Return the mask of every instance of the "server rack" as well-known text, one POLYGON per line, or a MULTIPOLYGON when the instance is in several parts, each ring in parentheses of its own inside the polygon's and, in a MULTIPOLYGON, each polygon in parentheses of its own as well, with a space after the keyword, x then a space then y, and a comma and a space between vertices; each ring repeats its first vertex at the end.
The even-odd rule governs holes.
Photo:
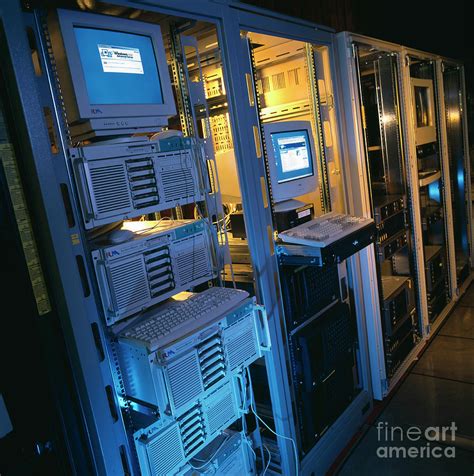
MULTIPOLYGON (((391 363, 386 357, 391 351, 390 323, 385 321, 390 314, 390 302, 377 302, 372 297, 372 308, 368 316, 368 336, 370 343, 374 395, 380 399, 390 390, 416 355, 420 348, 453 306, 449 299, 456 299, 451 290, 455 289, 453 279, 454 261, 453 256, 454 244, 452 223, 451 196, 446 148, 444 112, 438 109, 444 102, 436 56, 405 49, 401 46, 351 33, 340 33, 338 39, 341 85, 345 102, 345 114, 347 165, 352 177, 353 210, 369 215, 373 213, 376 219, 384 222, 379 239, 379 274, 383 280, 378 279, 375 266, 370 272, 381 297, 388 292, 394 300, 397 292, 389 292, 393 284, 383 279, 386 269, 380 262, 390 257, 395 274, 413 274, 418 315, 416 332, 418 344, 405 352, 405 360, 394 374, 390 372, 391 363), (364 134, 370 114, 363 100, 363 70, 359 63, 372 55, 379 61, 387 58, 397 66, 391 77, 398 96, 398 109, 391 113, 383 108, 383 76, 376 85, 378 106, 382 106, 382 114, 379 121, 383 148, 388 149, 387 129, 398 122, 398 145, 406 178, 406 189, 394 191, 407 195, 379 200, 377 178, 383 176, 384 182, 391 182, 393 175, 401 172, 390 167, 390 151, 381 157, 379 169, 370 165, 370 155, 378 153, 370 145, 371 138, 364 134), (431 126, 417 133, 412 103, 413 88, 426 86, 433 89, 430 100, 433 105, 431 126), (438 140, 434 132, 435 126, 439 132, 440 139, 434 149, 439 152, 440 161, 436 170, 418 174, 419 166, 416 154, 416 141, 419 134, 419 162, 433 153, 431 142, 438 140), (410 80, 409 59, 410 54, 430 63, 432 77, 410 80), (410 232, 408 239, 401 231, 390 240, 391 232, 397 230, 396 215, 402 201, 408 201, 410 232), (435 201, 429 195, 429 187, 441 183, 435 201), (406 251, 411 240, 412 251, 406 251), (365 54, 360 53, 360 47, 365 48, 365 54), (430 236, 434 246, 430 246, 430 236), (401 248, 406 250, 397 252, 401 248)), ((465 236, 471 231, 464 224, 465 236)), ((461 164, 465 156, 460 155, 461 164)))
POLYGON ((445 122, 441 111, 442 97, 441 84, 436 63, 436 56, 405 49, 403 53, 406 115, 409 126, 409 157, 416 170, 416 179, 413 183, 413 189, 418 188, 419 207, 422 220, 422 233, 424 265, 426 276, 426 289, 428 313, 428 326, 432 325, 448 304, 454 298, 455 288, 453 281, 455 273, 454 240, 452 221, 451 187, 449 175, 449 165, 446 148, 445 122), (432 282, 432 269, 436 266, 444 269, 436 283, 432 282), (442 258, 435 263, 430 259, 438 257, 438 250, 430 246, 440 247, 442 258), (429 108, 424 107, 428 100, 429 108))
POLYGON ((376 264, 368 271, 376 285, 375 298, 371 297, 373 306, 367 317, 369 325, 375 329, 369 333, 370 345, 374 367, 373 378, 374 394, 379 400, 400 377, 415 354, 423 334, 422 299, 418 290, 420 273, 415 253, 418 241, 417 222, 410 185, 411 176, 404 149, 405 135, 401 86, 400 48, 385 42, 341 32, 338 39, 341 79, 345 103, 347 166, 355 180, 352 192, 354 196, 353 207, 354 212, 374 217, 378 230, 376 264))
POLYGON ((456 280, 455 285, 456 294, 459 295, 465 281, 469 279, 472 266, 472 220, 471 193, 469 149, 468 142, 464 76, 464 69, 463 65, 448 58, 440 58, 437 60, 438 76, 440 80, 440 115, 445 124, 445 131, 446 152, 448 159, 452 204, 455 260, 456 264, 455 273, 456 280))
MULTIPOLYGON (((277 295, 271 300, 278 312, 280 323, 285 322, 285 310, 281 308, 280 292, 283 297, 287 291, 282 272, 286 258, 282 259, 281 250, 274 242, 274 226, 272 213, 271 194, 267 191, 264 146, 258 134, 260 125, 266 121, 265 116, 257 105, 259 98, 258 84, 259 77, 255 75, 255 65, 252 61, 252 34, 256 34, 256 38, 271 36, 278 37, 281 42, 300 42, 300 48, 316 46, 320 46, 326 56, 323 68, 320 62, 318 73, 325 73, 325 79, 334 78, 335 64, 333 38, 332 34, 321 29, 317 31, 311 30, 306 22, 273 14, 269 19, 264 10, 236 3, 232 8, 239 21, 239 30, 243 32, 245 41, 249 32, 250 42, 244 42, 242 47, 248 51, 240 59, 240 69, 245 95, 241 97, 242 114, 246 114, 250 120, 240 127, 242 134, 250 138, 252 148, 249 152, 248 160, 257 171, 257 182, 260 181, 264 200, 264 213, 268 239, 268 250, 267 271, 273 280, 277 295), (298 25, 298 33, 295 33, 295 25, 298 25), (255 87, 251 87, 253 78, 255 87)), ((324 430, 321 438, 316 443, 313 435, 313 440, 301 457, 301 470, 303 474, 326 471, 334 458, 348 441, 348 437, 362 421, 359 417, 371 409, 371 391, 368 373, 368 360, 365 336, 365 325, 361 316, 365 310, 361 296, 364 284, 360 272, 359 262, 367 263, 373 256, 373 247, 362 250, 359 255, 348 260, 348 273, 353 284, 354 306, 357 316, 357 334, 360 347, 357 353, 359 365, 360 391, 339 417, 335 417, 324 430)), ((288 376, 286 383, 285 396, 291 417, 285 424, 285 436, 296 440, 301 451, 300 430, 297 425, 301 418, 300 410, 291 405, 291 398, 295 399, 294 374, 288 376)), ((279 347, 279 361, 286 369, 291 361, 289 337, 280 324, 278 330, 271 329, 278 337, 272 339, 279 347)), ((322 132, 324 153, 334 154, 330 144, 340 148, 338 122, 328 122, 322 132)), ((328 83, 324 100, 325 112, 334 118, 339 112, 338 91, 328 83)), ((331 170, 331 177, 345 179, 338 162, 326 156, 326 168, 331 170)), ((277 438, 280 449, 284 445, 291 447, 288 441, 283 438, 277 438)), ((342 203, 335 200, 334 206, 340 210, 345 210, 345 199, 342 203)), ((337 183, 335 187, 329 186, 329 195, 336 198, 337 183)), ((320 90, 325 90, 323 81, 318 84, 320 90)), ((318 101, 322 98, 316 92, 314 100, 318 101)), ((294 472, 294 467, 290 467, 290 475, 294 472)), ((269 393, 273 397, 272 388, 269 393)), ((257 45, 262 43, 256 40, 257 45)))
MULTIPOLYGON (((101 343, 106 341, 94 301, 94 288, 87 267, 87 254, 79 209, 73 199, 63 207, 63 195, 75 196, 70 190, 71 177, 62 157, 66 147, 61 128, 62 116, 53 99, 52 84, 48 83, 49 69, 45 51, 40 42, 43 31, 41 20, 30 11, 22 12, 19 3, 13 0, 1 6, 1 13, 18 88, 21 107, 19 113, 28 117, 24 139, 31 147, 28 163, 31 170, 31 182, 38 195, 38 214, 45 217, 44 249, 52 275, 52 298, 58 303, 83 405, 83 416, 89 431, 89 449, 94 461, 94 471, 99 474, 118 474, 137 471, 129 466, 130 446, 113 392, 114 383, 107 351, 101 343), (31 50, 36 71, 31 61, 31 50)), ((278 438, 278 451, 283 474, 294 474, 296 464, 290 437, 294 436, 291 399, 287 377, 285 340, 280 331, 281 311, 273 242, 260 239, 268 234, 271 221, 266 196, 262 191, 263 170, 254 136, 255 117, 253 109, 244 106, 249 103, 248 76, 248 51, 241 50, 240 29, 249 20, 255 27, 264 24, 276 33, 289 33, 287 19, 239 4, 229 6, 212 2, 181 2, 178 8, 173 1, 163 0, 156 6, 148 4, 146 8, 150 11, 172 16, 184 16, 191 21, 206 20, 216 25, 218 39, 222 47, 222 59, 229 71, 224 80, 233 94, 228 97, 229 117, 242 128, 233 136, 233 146, 236 151, 244 210, 252 211, 245 214, 247 234, 260 300, 271 307, 270 334, 274 349, 267 360, 267 369, 273 406, 273 415, 278 438)), ((367 390, 340 424, 332 429, 334 437, 352 434, 360 423, 361 407, 366 411, 371 407, 367 390)), ((300 34, 311 40, 315 35, 314 25, 304 22, 296 22, 304 27, 300 34)), ((332 33, 320 28, 316 37, 331 49, 332 33)), ((187 129, 197 128, 196 122, 183 116, 181 120, 187 129)), ((338 449, 333 447, 331 454, 320 450, 327 458, 321 463, 327 466, 338 449)), ((185 91, 179 91, 178 100, 187 108, 185 91)), ((175 72, 178 77, 185 77, 186 71, 177 67, 175 72)), ((144 6, 130 1, 127 6, 140 9, 144 6)), ((325 445, 333 446, 330 438, 325 445)))
MULTIPOLYGON (((442 186, 440 194, 435 193, 437 200, 443 201, 445 224, 443 242, 444 240, 446 248, 445 256, 447 271, 445 290, 447 295, 446 303, 438 303, 439 298, 431 302, 431 295, 428 299, 426 326, 426 333, 429 337, 437 330, 448 314, 454 303, 467 288, 472 279, 472 275, 466 278, 462 285, 457 281, 456 246, 454 232, 454 218, 453 207, 458 200, 455 189, 453 196, 452 186, 457 182, 451 177, 450 162, 450 144, 447 131, 445 94, 443 83, 441 60, 439 56, 422 52, 408 48, 403 48, 404 66, 403 80, 406 98, 406 115, 408 127, 408 152, 412 165, 415 169, 420 166, 416 159, 419 148, 417 140, 417 118, 414 112, 413 83, 412 77, 425 75, 431 82, 422 86, 431 86, 432 80, 434 89, 436 126, 438 128, 438 133, 440 172, 440 179, 442 186), (413 68, 431 68, 429 73, 413 73, 413 68), (413 62, 418 62, 420 66, 416 66, 413 62)), ((440 226, 434 235, 434 240, 439 242, 443 232, 440 226)), ((457 94, 461 97, 464 91, 460 83, 457 94)), ((421 191, 419 201, 419 206, 423 206, 423 194, 421 191)), ((433 192, 429 188, 434 186, 429 183, 428 187, 428 195, 433 192)), ((467 187, 470 187, 470 178, 467 178, 467 187)), ((423 262, 428 264, 425 255, 423 262)), ((423 176, 419 183, 422 187, 423 176)), ((469 210, 466 215, 470 218, 469 210)), ((427 286, 424 291, 428 293, 427 286)), ((467 139, 464 133, 464 141, 467 139)))
MULTIPOLYGON (((64 208, 63 196, 68 194, 72 198, 70 176, 62 158, 66 145, 61 125, 62 119, 60 110, 56 107, 47 77, 50 72, 45 51, 41 46, 43 27, 40 18, 30 11, 22 12, 19 2, 11 1, 1 7, 2 22, 6 25, 5 32, 18 88, 21 105, 18 113, 28 117, 24 139, 31 147, 31 154, 28 159, 33 187, 38 195, 38 216, 44 216, 44 251, 48 259, 47 265, 52 274, 51 299, 58 303, 63 326, 74 366, 75 376, 82 403, 83 415, 88 431, 88 448, 93 459, 95 474, 110 474, 137 473, 130 457, 130 444, 114 393, 114 382, 111 370, 115 365, 105 345, 106 339, 97 310, 94 305, 94 285, 87 267, 86 239, 80 225, 81 217, 73 198, 64 208), (32 48, 36 72, 31 61, 32 48), (31 34, 27 38, 27 28, 31 34)), ((207 18, 220 28, 224 14, 224 7, 208 4, 207 16, 192 1, 185 6, 190 20, 207 18)), ((160 11, 166 14, 182 14, 181 10, 177 11, 174 2, 161 2, 160 11)), ((220 38, 225 45, 226 57, 230 56, 225 42, 220 38)), ((255 230, 255 237, 261 235, 255 230)), ((75 455, 78 460, 82 457, 75 455)))

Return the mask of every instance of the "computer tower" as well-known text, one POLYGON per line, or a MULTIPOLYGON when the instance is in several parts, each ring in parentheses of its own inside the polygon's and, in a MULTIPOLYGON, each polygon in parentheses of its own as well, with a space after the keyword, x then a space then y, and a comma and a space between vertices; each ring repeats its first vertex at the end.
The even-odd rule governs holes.
MULTIPOLYGON (((225 315, 217 314, 215 320, 203 326, 196 320, 194 332, 186 334, 166 345, 154 345, 130 331, 119 336, 117 348, 119 363, 122 373, 122 382, 126 395, 136 401, 145 402, 171 415, 180 415, 194 405, 195 401, 207 395, 223 381, 240 372, 260 357, 268 347, 266 317, 262 316, 253 299, 246 299, 225 315)), ((140 322, 144 322, 154 314, 151 309, 140 322)))
POLYGON ((300 325, 326 307, 340 298, 341 293, 339 279, 338 266, 332 266, 317 267, 313 266, 283 266, 280 271, 280 277, 282 285, 283 301, 285 308, 285 312, 287 329, 290 330, 300 325))
POLYGON ((406 207, 406 197, 403 195, 378 195, 373 197, 373 201, 374 219, 377 225, 381 224, 385 220, 401 212, 405 211, 406 207))
POLYGON ((78 191, 84 223, 86 229, 141 215, 147 214, 203 200, 204 196, 204 184, 201 172, 204 156, 202 145, 196 139, 177 137, 171 137, 166 139, 123 143, 91 145, 85 147, 69 149, 69 154, 78 191))
POLYGON ((98 282, 100 295, 107 324, 111 324, 162 301, 179 292, 212 279, 216 276, 213 253, 213 243, 215 243, 215 232, 206 220, 163 220, 156 222, 131 222, 125 225, 135 230, 133 239, 124 243, 99 245, 91 252, 98 282))
POLYGON ((140 469, 142 476, 150 476, 175 474, 185 468, 186 463, 241 416, 243 411, 242 407, 243 403, 239 383, 237 378, 233 377, 223 382, 220 386, 203 398, 196 400, 190 409, 176 418, 163 418, 150 425, 135 432, 133 436, 138 457, 140 469))
POLYGON ((409 244, 409 240, 408 235, 406 230, 402 230, 397 233, 393 236, 379 243, 377 248, 379 261, 383 261, 391 258, 409 244))
POLYGON ((384 331, 387 336, 393 335, 400 327, 403 322, 410 317, 415 308, 414 289, 410 278, 402 276, 382 276, 383 301, 382 310, 382 315, 384 327, 384 331))
POLYGON ((295 403, 297 407, 298 423, 303 452, 307 453, 316 443, 326 430, 338 417, 350 403, 357 391, 356 386, 356 378, 354 372, 357 335, 355 324, 352 320, 349 305, 336 301, 333 305, 308 320, 304 326, 300 326, 290 337, 290 350, 293 378, 296 395, 295 403))
POLYGON ((425 264, 426 282, 427 292, 430 293, 437 287, 439 283, 445 279, 445 273, 446 275, 444 256, 443 252, 444 248, 440 246, 431 246, 429 245, 424 247, 425 259, 425 264))

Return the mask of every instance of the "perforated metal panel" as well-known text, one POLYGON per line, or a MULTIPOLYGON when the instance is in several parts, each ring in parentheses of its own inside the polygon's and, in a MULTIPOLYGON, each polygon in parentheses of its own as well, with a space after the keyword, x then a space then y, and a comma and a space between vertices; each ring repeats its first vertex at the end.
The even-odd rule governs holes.
POLYGON ((161 181, 164 194, 163 198, 165 202, 172 202, 178 200, 183 197, 189 197, 195 195, 194 181, 191 169, 184 164, 182 169, 161 172, 161 181))
POLYGON ((180 253, 176 260, 177 269, 180 283, 183 284, 190 282, 209 273, 210 266, 209 262, 210 258, 208 250, 203 247, 204 237, 194 237, 187 240, 188 242, 180 244, 180 253))
POLYGON ((209 435, 212 435, 230 425, 238 416, 236 411, 234 398, 231 384, 228 383, 216 392, 208 397, 205 401, 203 406, 208 424, 209 435))
POLYGON ((233 370, 248 359, 253 357, 257 354, 256 337, 253 327, 248 327, 244 332, 238 335, 233 339, 228 341, 228 347, 227 347, 229 367, 233 370))
POLYGON ((181 359, 174 362, 168 366, 168 377, 170 385, 171 394, 174 402, 174 406, 178 408, 194 400, 203 390, 203 386, 199 364, 196 352, 192 352, 192 353, 181 359))
POLYGON ((124 260, 110 266, 110 275, 117 307, 119 310, 124 310, 133 305, 145 301, 149 298, 149 290, 148 281, 144 264, 141 256, 137 256, 131 259, 124 260))
POLYGON ((131 208, 131 202, 127 184, 127 178, 124 165, 116 165, 91 168, 90 173, 93 191, 98 213, 103 214, 107 214, 116 210, 131 208))
MULTIPOLYGON (((172 473, 175 468, 182 462, 185 457, 181 440, 181 436, 178 425, 175 424, 145 444, 148 460, 147 465, 152 475, 166 475, 172 473)), ((145 465, 145 461, 141 461, 141 466, 145 465)), ((139 445, 144 444, 139 441, 139 445)))

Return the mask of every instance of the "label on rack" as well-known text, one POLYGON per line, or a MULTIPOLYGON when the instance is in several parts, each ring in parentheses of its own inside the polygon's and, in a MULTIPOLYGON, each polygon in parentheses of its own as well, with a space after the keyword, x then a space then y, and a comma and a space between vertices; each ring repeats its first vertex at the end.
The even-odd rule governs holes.
POLYGON ((32 227, 29 213, 26 205, 26 201, 21 183, 20 176, 12 144, 0 144, 0 162, 2 163, 10 194, 16 220, 25 257, 29 275, 39 315, 43 315, 51 311, 51 307, 50 302, 35 240, 32 227))

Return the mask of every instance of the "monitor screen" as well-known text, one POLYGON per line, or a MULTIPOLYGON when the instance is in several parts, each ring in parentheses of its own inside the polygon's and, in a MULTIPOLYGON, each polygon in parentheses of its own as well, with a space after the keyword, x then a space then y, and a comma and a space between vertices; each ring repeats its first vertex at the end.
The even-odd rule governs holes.
POLYGON ((164 103, 160 78, 152 40, 149 36, 95 28, 74 26, 74 31, 89 99, 90 105, 143 104, 147 105, 164 103))
POLYGON ((295 130, 297 131, 276 132, 271 134, 272 143, 275 154, 275 162, 277 174, 277 181, 279 184, 308 177, 314 175, 313 164, 313 158, 311 154, 311 147, 307 130, 295 130))

